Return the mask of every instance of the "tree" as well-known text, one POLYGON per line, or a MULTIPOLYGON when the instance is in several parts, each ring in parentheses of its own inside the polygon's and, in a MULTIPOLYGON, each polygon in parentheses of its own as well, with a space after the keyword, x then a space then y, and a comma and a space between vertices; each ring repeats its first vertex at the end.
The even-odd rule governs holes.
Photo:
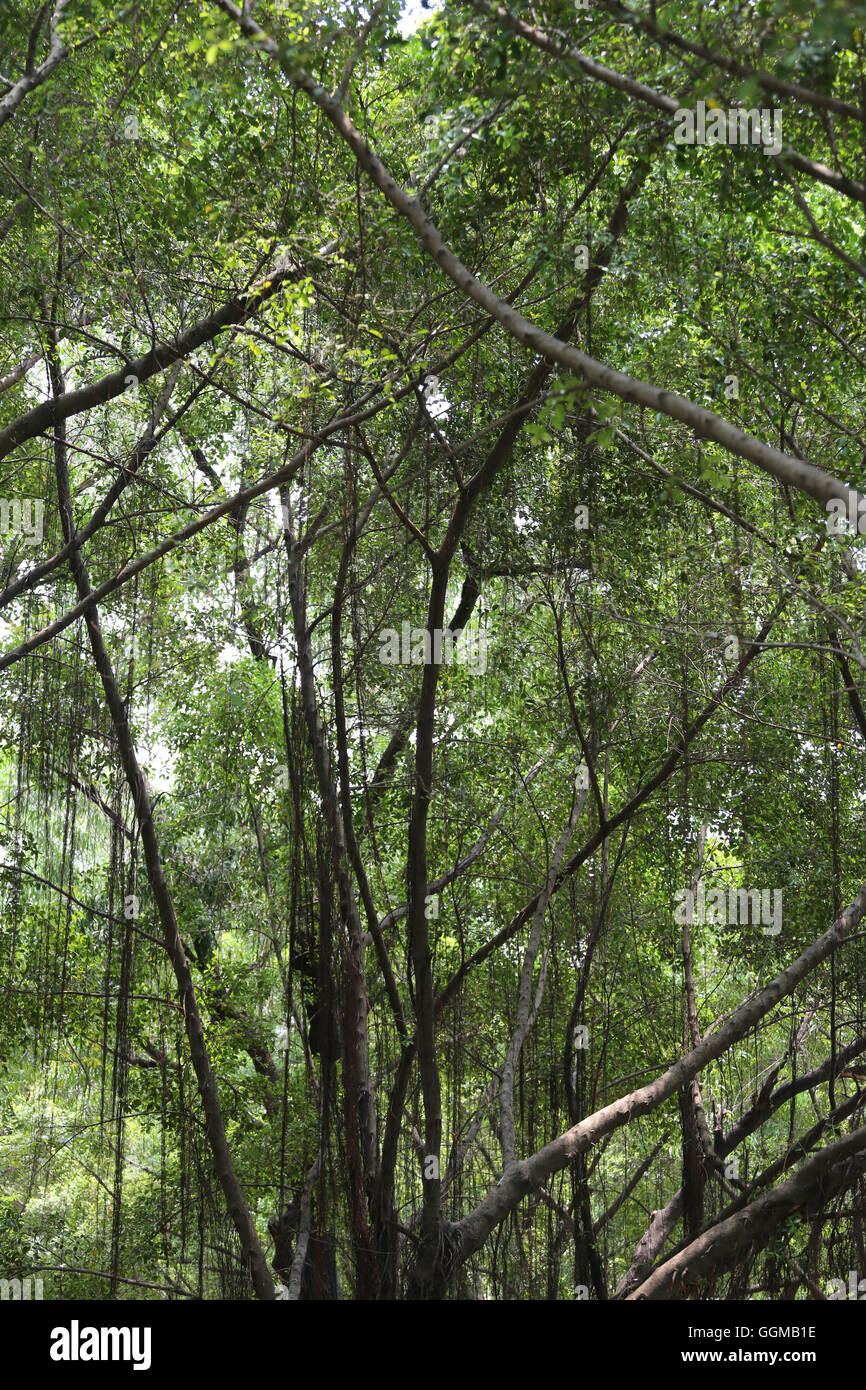
POLYGON ((10 1205, 9 1277, 50 1270, 58 1296, 117 1297, 142 1288, 176 1297, 528 1298, 819 1297, 857 1261, 863 1238, 862 863, 861 512, 866 454, 862 423, 862 5, 686 6, 443 4, 410 35, 396 5, 73 0, 38 9, 17 0, 0 17, 8 54, 0 118, 9 211, 0 224, 3 683, 3 1197, 10 1205))

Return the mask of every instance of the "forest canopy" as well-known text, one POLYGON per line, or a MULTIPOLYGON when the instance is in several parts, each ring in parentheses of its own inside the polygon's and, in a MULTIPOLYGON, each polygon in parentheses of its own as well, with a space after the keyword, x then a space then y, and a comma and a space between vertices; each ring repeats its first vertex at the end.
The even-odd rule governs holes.
POLYGON ((866 368, 866 3, 862 0, 542 0, 538 3, 267 0, 4 0, 0 19, 0 1284, 39 1279, 48 1300, 814 1300, 848 1296, 850 1271, 866 1273, 866 1013, 864 1007, 866 368))

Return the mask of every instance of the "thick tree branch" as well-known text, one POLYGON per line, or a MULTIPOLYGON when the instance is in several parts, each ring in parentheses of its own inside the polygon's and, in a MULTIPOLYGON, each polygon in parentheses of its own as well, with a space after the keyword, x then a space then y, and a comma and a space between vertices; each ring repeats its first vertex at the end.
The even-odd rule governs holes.
POLYGON ((738 1008, 722 1026, 650 1084, 636 1090, 578 1123, 538 1152, 509 1170, 476 1209, 457 1223, 456 1229, 462 1257, 479 1249, 495 1226, 530 1192, 610 1132, 655 1109, 698 1074, 710 1062, 724 1053, 838 948, 859 923, 866 909, 866 882, 853 901, 826 932, 766 986, 738 1008))
POLYGON ((49 51, 47 56, 39 66, 34 68, 29 61, 27 71, 12 87, 0 101, 0 127, 10 120, 23 99, 32 91, 44 83, 58 65, 69 55, 59 32, 59 25, 69 0, 57 0, 49 24, 49 51))

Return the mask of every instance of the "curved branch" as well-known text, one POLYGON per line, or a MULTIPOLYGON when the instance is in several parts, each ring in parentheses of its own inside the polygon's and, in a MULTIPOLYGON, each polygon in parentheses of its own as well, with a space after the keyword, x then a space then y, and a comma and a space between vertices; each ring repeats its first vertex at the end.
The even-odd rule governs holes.
POLYGON ((853 901, 826 932, 764 988, 737 1009, 722 1026, 651 1083, 631 1093, 578 1123, 526 1160, 513 1166, 475 1209, 456 1224, 462 1259, 481 1248, 489 1233, 518 1205, 522 1198, 614 1130, 656 1110, 660 1104, 681 1089, 711 1061, 722 1055, 818 966, 831 955, 858 924, 866 910, 866 882, 853 901))
MULTIPOLYGON (((292 67, 281 47, 248 15, 242 14, 230 0, 217 0, 218 6, 236 22, 244 33, 277 62, 288 79, 305 92, 327 117, 370 178, 399 213, 411 224, 424 248, 453 283, 497 320, 515 339, 542 356, 579 375, 588 385, 667 415, 689 426, 700 437, 714 440, 731 453, 748 460, 776 478, 823 503, 840 498, 848 506, 850 488, 817 466, 758 440, 725 419, 679 395, 626 375, 539 328, 481 282, 451 250, 418 200, 410 197, 392 176, 336 100, 304 70, 292 67)), ((469 488, 455 510, 455 517, 468 496, 469 488)), ((659 98, 665 111, 671 98, 659 98)), ((866 186, 857 186, 866 201, 866 186)))
POLYGON ((702 1278, 706 1278, 745 1248, 759 1249, 766 1245, 775 1229, 801 1210, 826 1203, 827 1199, 852 1185, 866 1170, 866 1126, 824 1149, 802 1165, 795 1176, 766 1196, 755 1201, 697 1238, 682 1251, 667 1261, 627 1298, 629 1302, 670 1298, 702 1278))
POLYGON ((37 67, 26 72, 0 101, 0 127, 10 120, 23 99, 45 81, 59 64, 68 56, 68 51, 59 35, 58 26, 69 0, 58 0, 51 17, 49 28, 49 53, 45 60, 37 67))

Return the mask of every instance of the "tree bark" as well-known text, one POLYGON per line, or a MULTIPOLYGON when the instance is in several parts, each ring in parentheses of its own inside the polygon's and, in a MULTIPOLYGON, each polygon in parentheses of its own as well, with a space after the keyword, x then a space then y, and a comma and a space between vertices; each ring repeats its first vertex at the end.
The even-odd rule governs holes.
MULTIPOLYGON (((182 1005, 186 1032, 205 1116, 205 1122, 216 1174, 241 1243, 244 1258, 257 1296, 265 1301, 274 1299, 273 1280, 232 1161, 226 1133, 217 1084, 209 1058, 189 963, 183 948, 171 895, 165 878, 151 804, 130 731, 127 714, 102 635, 97 608, 93 607, 86 614, 86 625, 95 666, 101 680, 118 743, 119 754, 139 823, 149 882, 161 924, 165 949, 175 974, 182 1005)), ((76 537, 66 460, 65 417, 60 416, 55 432, 55 467, 63 532, 68 543, 76 537)), ((87 568, 78 546, 72 546, 70 564, 80 599, 92 594, 87 568)), ((55 397, 63 397, 64 382, 55 340, 49 349, 49 368, 55 397)))

